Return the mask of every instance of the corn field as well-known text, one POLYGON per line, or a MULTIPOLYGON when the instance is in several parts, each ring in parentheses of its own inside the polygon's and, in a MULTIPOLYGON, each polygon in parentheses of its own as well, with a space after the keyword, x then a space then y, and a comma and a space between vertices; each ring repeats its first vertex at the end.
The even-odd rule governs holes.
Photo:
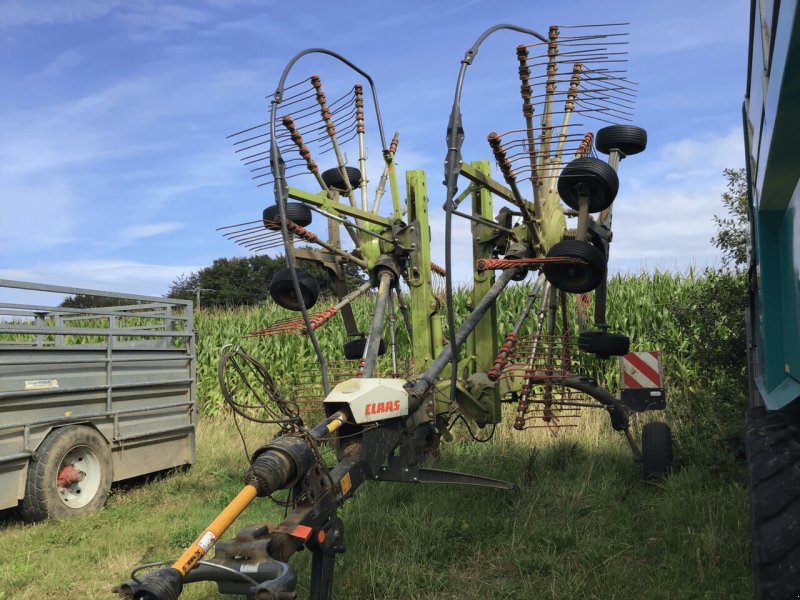
MULTIPOLYGON (((220 350, 228 344, 239 345, 266 365, 276 382, 290 382, 293 374, 318 370, 316 358, 312 347, 306 338, 295 335, 244 337, 249 333, 263 329, 277 320, 297 315, 269 303, 261 306, 199 312, 196 316, 196 328, 198 332, 198 392, 202 413, 211 415, 220 412, 223 402, 217 380, 217 367, 220 350)), ((670 302, 677 302, 695 282, 697 276, 657 273, 610 277, 608 291, 608 322, 612 330, 624 333, 630 337, 632 350, 662 350, 665 354, 665 374, 669 384, 675 384, 687 378, 691 367, 681 358, 684 348, 669 309, 670 302)), ((529 291, 528 285, 512 286, 501 295, 498 306, 498 332, 501 342, 523 306, 529 291)), ((341 319, 335 318, 316 332, 326 358, 333 361, 343 358, 343 346, 347 339, 341 319)), ((591 356, 583 358, 584 369, 613 390, 617 388, 618 370, 615 360, 600 361, 591 356)), ((364 329, 369 322, 372 306, 371 298, 362 298, 353 304, 357 322, 364 329)), ((402 357, 408 354, 409 339, 402 322, 398 319, 398 353, 402 357)), ((456 319, 466 316, 468 295, 463 289, 455 295, 456 319)), ((574 334, 578 333, 573 304, 571 305, 574 334)), ((324 305, 321 299, 316 308, 324 305)))
MULTIPOLYGON (((743 332, 742 311, 724 304, 706 307, 705 301, 713 303, 719 278, 737 279, 737 275, 708 271, 683 274, 663 272, 616 275, 608 280, 607 320, 611 331, 624 333, 631 338, 631 351, 660 350, 662 354, 667 402, 666 418, 673 428, 677 452, 713 469, 721 464, 720 455, 739 452, 730 445, 741 436, 746 395, 743 358, 734 368, 713 368, 698 351, 698 341, 716 336, 734 339, 743 332), (708 321, 727 325, 727 332, 711 331, 708 321)), ((298 316, 270 303, 260 306, 198 312, 196 316, 198 397, 202 415, 211 416, 224 412, 224 401, 219 387, 217 374, 220 352, 225 346, 240 346, 264 364, 284 394, 293 395, 299 378, 318 377, 319 370, 313 349, 307 338, 295 335, 245 337, 248 333, 261 330, 281 319, 298 316)), ((501 342, 525 302, 530 288, 524 284, 507 288, 498 301, 498 335, 501 342)), ((602 360, 582 353, 580 371, 595 378, 613 393, 618 391, 619 370, 617 359, 602 360)), ((343 358, 343 346, 347 338, 341 319, 337 317, 316 331, 326 360, 334 362, 343 358)), ((353 304, 357 322, 362 329, 368 326, 373 300, 365 296, 353 304)), ((407 357, 409 340, 401 318, 397 319, 398 357, 407 357)), ((457 322, 467 314, 468 292, 462 288, 454 297, 457 322)), ((570 322, 576 336, 578 331, 574 302, 570 302, 570 322)), ((315 309, 327 307, 321 298, 315 309)), ((735 293, 744 297, 743 287, 735 293)), ((388 354, 381 358, 386 365, 388 354)))

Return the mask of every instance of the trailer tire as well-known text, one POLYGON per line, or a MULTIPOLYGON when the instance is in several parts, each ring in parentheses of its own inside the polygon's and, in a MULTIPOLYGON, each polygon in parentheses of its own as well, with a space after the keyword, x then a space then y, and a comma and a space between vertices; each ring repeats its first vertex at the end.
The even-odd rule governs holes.
POLYGON ((630 339, 625 335, 621 333, 602 332, 594 331, 584 331, 579 334, 578 345, 580 351, 594 354, 601 359, 607 359, 611 356, 622 356, 628 353, 630 349, 630 339))
MULTIPOLYGON (((345 190, 346 188, 344 180, 341 171, 338 167, 335 167, 327 170, 321 174, 321 177, 325 183, 329 188, 334 188, 340 190, 345 190)), ((347 166, 345 169, 350 183, 350 187, 354 189, 358 188, 362 179, 362 174, 360 170, 354 167, 347 166)))
POLYGON ((602 211, 611 206, 619 190, 619 180, 616 172, 608 163, 593 157, 582 157, 573 160, 565 166, 558 178, 557 186, 558 192, 564 202, 575 211, 579 209, 580 185, 587 191, 589 198, 589 212, 593 213, 602 211))
MULTIPOLYGON (((287 203, 285 207, 286 218, 291 221, 302 227, 308 226, 312 221, 312 214, 310 209, 305 205, 301 203, 287 203)), ((277 231, 281 231, 280 220, 280 214, 278 205, 271 205, 264 209, 262 216, 264 227, 270 230, 277 231)))
POLYGON ((600 285, 606 276, 607 268, 606 257, 604 253, 589 242, 576 240, 562 240, 551 247, 547 254, 548 258, 560 257, 581 259, 581 263, 548 262, 544 264, 542 269, 548 281, 558 289, 570 293, 583 293, 592 291, 600 285))
POLYGON ((107 442, 95 429, 87 426, 74 425, 53 430, 38 447, 29 466, 24 496, 19 509, 24 520, 31 522, 52 518, 59 519, 92 513, 102 508, 108 497, 112 480, 112 465, 111 452, 107 442))
POLYGON ((654 421, 644 425, 642 432, 642 460, 643 476, 646 481, 656 481, 666 478, 672 470, 673 454, 672 434, 669 426, 665 422, 654 421))
MULTIPOLYGON (((344 355, 347 360, 358 360, 362 358, 366 345, 366 338, 359 338, 354 340, 349 341, 344 344, 344 355)), ((379 356, 386 353, 386 347, 383 337, 379 343, 378 354, 379 356)))
POLYGON ((800 427, 788 421, 782 413, 769 412, 762 406, 747 410, 746 433, 752 533, 752 563, 754 574, 757 600, 773 600, 798 597, 800 593, 800 427))
POLYGON ((647 135, 646 130, 634 125, 611 125, 598 130, 595 139, 595 147, 600 153, 609 154, 612 150, 617 149, 626 156, 635 155, 645 150, 647 145, 647 135))
MULTIPOLYGON (((274 274, 269 285, 269 292, 273 300, 281 307, 294 311, 301 311, 301 300, 296 297, 292 276, 292 268, 283 268, 274 274)), ((296 272, 302 298, 302 303, 306 309, 312 308, 316 303, 320 293, 320 287, 318 282, 306 269, 297 268, 296 272)))

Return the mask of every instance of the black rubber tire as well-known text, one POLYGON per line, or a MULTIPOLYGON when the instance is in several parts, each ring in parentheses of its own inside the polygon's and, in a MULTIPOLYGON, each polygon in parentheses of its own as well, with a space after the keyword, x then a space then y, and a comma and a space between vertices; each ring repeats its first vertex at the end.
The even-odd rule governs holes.
MULTIPOLYGON (((305 228, 312 222, 312 213, 308 206, 301 203, 287 203, 286 208, 286 218, 305 228)), ((278 205, 272 205, 264 209, 262 216, 265 228, 276 231, 280 231, 280 214, 278 205)))
POLYGON ((613 125, 602 128, 598 131, 595 137, 595 147, 597 151, 608 155, 615 148, 627 156, 635 155, 645 150, 647 145, 647 134, 645 130, 639 127, 632 125, 613 125))
POLYGON ((608 163, 593 157, 582 157, 573 160, 564 168, 559 176, 557 187, 560 196, 566 204, 575 210, 579 210, 579 185, 585 186, 589 196, 589 212, 599 212, 611 206, 619 190, 619 180, 616 172, 608 163))
MULTIPOLYGON (((349 341, 344 344, 344 355, 347 360, 358 360, 362 358, 366 345, 366 338, 359 338, 354 340, 349 341)), ((378 355, 382 355, 386 353, 386 346, 384 340, 381 338, 378 350, 378 355)))
POLYGON ((672 472, 673 456, 672 433, 670 428, 665 422, 654 421, 644 425, 642 432, 642 464, 643 476, 646 481, 657 481, 665 478, 672 472))
MULTIPOLYGON (((346 188, 340 169, 338 167, 327 170, 320 175, 328 187, 334 188, 340 190, 345 190, 346 188)), ((362 175, 360 170, 356 168, 347 166, 345 169, 347 173, 351 188, 355 189, 359 187, 362 179, 362 175)))
POLYGON ((578 340, 578 346, 581 351, 594 354, 599 358, 606 359, 612 356, 622 356, 626 354, 630 351, 630 339, 623 334, 619 333, 589 331, 585 331, 580 333, 578 340))
POLYGON ((604 253, 592 244, 588 242, 575 240, 563 240, 553 246, 548 253, 547 257, 559 257, 580 258, 587 264, 565 263, 545 263, 542 269, 548 281, 558 289, 570 293, 585 293, 593 290, 602 283, 605 278, 607 270, 607 262, 604 253))
MULTIPOLYGON (((274 274, 269 285, 269 292, 274 301, 281 307, 294 311, 301 311, 301 305, 295 293, 291 272, 291 268, 283 268, 274 274)), ((320 293, 320 286, 316 279, 305 269, 296 269, 297 277, 306 310, 312 308, 316 303, 320 293)))
MULTIPOLYGON (((33 458, 29 464, 24 497, 19 507, 19 511, 23 519, 29 522, 70 517, 93 513, 103 507, 108 497, 113 477, 112 457, 108 442, 94 429, 88 426, 74 425, 53 430, 45 438, 36 450, 33 458), (99 476, 98 486, 90 500, 85 505, 78 507, 70 507, 62 500, 58 483, 58 476, 64 460, 72 452, 88 453, 96 458, 96 463, 93 467, 99 476)), ((82 489, 79 482, 72 487, 79 493, 82 489)), ((80 472, 80 466, 77 462, 71 465, 80 472)))
POLYGON ((800 424, 791 421, 784 415, 778 412, 769 412, 762 406, 747 410, 746 435, 750 496, 752 543, 752 565, 754 573, 757 600, 774 600, 800 597, 800 424))

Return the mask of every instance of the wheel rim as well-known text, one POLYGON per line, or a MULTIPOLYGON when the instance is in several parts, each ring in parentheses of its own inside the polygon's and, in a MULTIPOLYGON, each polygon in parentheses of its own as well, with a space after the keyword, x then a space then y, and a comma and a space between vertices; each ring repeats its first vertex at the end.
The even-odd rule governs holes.
POLYGON ((79 509, 84 507, 92 501, 100 488, 101 480, 101 472, 100 461, 92 449, 87 446, 78 446, 69 450, 59 464, 56 483, 59 498, 64 505, 72 509, 79 509))

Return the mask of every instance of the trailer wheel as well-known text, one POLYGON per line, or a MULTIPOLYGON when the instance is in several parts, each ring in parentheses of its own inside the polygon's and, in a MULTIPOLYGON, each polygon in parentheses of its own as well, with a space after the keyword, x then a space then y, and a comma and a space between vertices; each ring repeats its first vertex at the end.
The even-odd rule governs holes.
POLYGON ((579 199, 581 187, 589 194, 589 212, 599 212, 611 206, 617 194, 619 187, 619 181, 616 171, 607 163, 599 159, 591 157, 582 157, 573 160, 564 168, 558 178, 557 187, 559 194, 565 203, 575 210, 579 210, 579 199))
POLYGON ((648 481, 655 481, 667 477, 672 469, 673 458, 672 435, 670 427, 664 422, 655 421, 645 424, 642 430, 642 456, 643 478, 648 481))
POLYGON ((579 334, 578 345, 580 351, 595 354, 598 358, 607 359, 611 356, 622 356, 628 353, 630 349, 630 339, 623 334, 617 333, 590 331, 584 331, 579 334))
MULTIPOLYGON (((366 338, 360 338, 349 341, 344 344, 344 354, 346 359, 351 360, 358 360, 362 358, 366 345, 366 338)), ((378 350, 378 355, 383 355, 386 351, 386 346, 383 338, 381 338, 378 350)))
POLYGON ((548 258, 559 257, 581 259, 579 263, 554 262, 545 263, 542 269, 548 281, 558 289, 570 293, 583 293, 592 291, 602 282, 606 275, 607 268, 605 254, 589 242, 574 240, 563 240, 553 245, 547 253, 548 258))
POLYGON ((641 152, 646 149, 647 143, 647 134, 645 130, 639 127, 632 125, 611 125, 598 130, 595 139, 595 146, 598 151, 605 154, 609 154, 613 149, 617 149, 625 155, 630 156, 641 152))
MULTIPOLYGON (((296 297, 290 268, 283 268, 274 274, 269 285, 269 292, 274 301, 280 306, 289 310, 301 311, 301 301, 296 297)), ((296 272, 304 306, 308 309, 312 308, 317 301, 320 291, 319 283, 307 270, 298 268, 296 272)))
MULTIPOLYGON (((325 171, 321 175, 321 177, 327 186, 333 188, 341 190, 347 189, 346 188, 340 168, 336 167, 325 171)), ((345 169, 350 183, 350 187, 354 189, 359 187, 362 179, 362 174, 360 170, 356 168, 347 166, 345 169)))
POLYGON ((24 498, 20 506, 20 512, 25 521, 39 521, 49 518, 63 518, 92 513, 100 509, 106 503, 112 480, 111 452, 105 439, 94 429, 84 426, 69 426, 52 431, 44 440, 36 451, 29 466, 24 498))
POLYGON ((758 600, 773 600, 798 597, 800 593, 800 479, 800 429, 778 412, 768 412, 762 407, 748 409, 746 434, 751 514, 752 542, 752 562, 755 578, 756 596, 758 600))
MULTIPOLYGON (((305 205, 301 203, 287 203, 285 209, 287 219, 294 222, 302 227, 308 226, 312 221, 312 214, 310 209, 305 205)), ((280 214, 278 205, 271 205, 264 209, 262 216, 265 229, 277 231, 281 230, 280 221, 280 214)))

